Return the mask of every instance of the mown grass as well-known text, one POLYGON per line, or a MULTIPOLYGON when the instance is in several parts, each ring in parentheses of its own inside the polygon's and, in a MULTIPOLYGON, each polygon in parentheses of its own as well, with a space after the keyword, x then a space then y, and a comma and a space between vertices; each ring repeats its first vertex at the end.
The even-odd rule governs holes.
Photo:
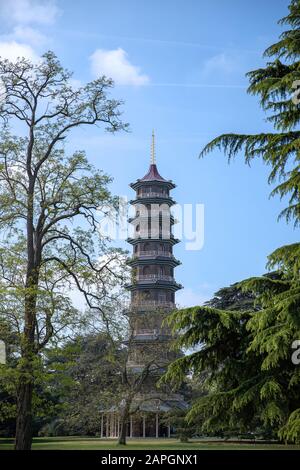
MULTIPOLYGON (((210 450, 300 450, 300 446, 292 445, 253 443, 233 442, 197 440, 192 440, 187 443, 182 443, 175 439, 128 439, 128 443, 125 447, 118 445, 116 440, 84 437, 56 437, 52 438, 34 438, 33 443, 33 450, 120 450, 210 450)), ((0 441, 0 450, 13 450, 13 439, 5 439, 3 437, 0 441)))

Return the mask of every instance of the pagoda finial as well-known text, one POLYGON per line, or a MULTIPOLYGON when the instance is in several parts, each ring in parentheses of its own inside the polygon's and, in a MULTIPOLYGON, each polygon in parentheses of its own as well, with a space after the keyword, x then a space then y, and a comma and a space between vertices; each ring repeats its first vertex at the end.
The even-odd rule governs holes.
POLYGON ((155 146, 155 137, 154 130, 152 130, 152 135, 151 152, 151 164, 155 164, 156 163, 155 146))

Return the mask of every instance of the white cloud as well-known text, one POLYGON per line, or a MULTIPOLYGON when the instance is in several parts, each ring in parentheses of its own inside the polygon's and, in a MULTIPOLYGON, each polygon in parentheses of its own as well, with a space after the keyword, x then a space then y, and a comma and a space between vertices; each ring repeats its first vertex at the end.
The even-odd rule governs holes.
POLYGON ((16 41, 12 41, 8 42, 2 41, 0 44, 0 57, 3 58, 8 59, 11 61, 16 61, 17 57, 29 59, 33 61, 38 61, 38 56, 30 45, 25 44, 21 43, 17 43, 16 41))
POLYGON ((36 24, 45 25, 52 24, 60 13, 56 0, 0 0, 0 22, 7 23, 12 27, 11 31, 7 34, 0 36, 0 57, 14 61, 20 56, 33 61, 38 61, 38 56, 37 51, 44 47, 49 42, 49 38, 36 29, 30 26, 30 24, 36 24))
POLYGON ((44 35, 35 29, 27 26, 26 26, 19 25, 14 28, 13 33, 8 37, 10 37, 14 40, 25 42, 32 45, 32 46, 36 46, 40 47, 44 45, 44 44, 48 42, 48 38, 44 35))
POLYGON ((126 51, 120 48, 113 50, 98 49, 90 56, 92 73, 96 76, 106 75, 114 80, 117 85, 133 85, 137 86, 142 85, 146 85, 150 80, 148 76, 144 74, 141 74, 140 67, 131 64, 128 59, 126 51))
POLYGON ((183 308, 203 305, 205 302, 212 298, 213 294, 215 290, 215 287, 203 282, 198 288, 197 291, 190 288, 185 288, 177 293, 176 298, 176 303, 179 307, 183 308))
POLYGON ((216 74, 223 73, 228 74, 235 70, 236 68, 236 61, 235 61, 225 53, 221 53, 210 58, 205 62, 202 71, 203 75, 206 77, 216 74))
POLYGON ((50 24, 54 22, 60 12, 55 0, 0 0, 0 17, 6 21, 18 24, 28 24, 33 23, 46 24, 50 24))

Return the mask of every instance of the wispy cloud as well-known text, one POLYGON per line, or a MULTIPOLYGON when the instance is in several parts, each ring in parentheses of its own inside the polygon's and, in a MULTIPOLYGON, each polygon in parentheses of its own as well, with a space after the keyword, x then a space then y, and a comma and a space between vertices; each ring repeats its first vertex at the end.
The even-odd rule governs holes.
POLYGON ((222 84, 200 83, 188 83, 190 82, 178 83, 167 82, 157 83, 154 82, 149 84, 150 86, 157 87, 179 87, 188 88, 221 88, 244 89, 248 87, 246 85, 230 84, 222 84))
POLYGON ((211 57, 205 61, 202 70, 202 76, 207 77, 218 74, 222 73, 223 74, 230 74, 237 69, 237 60, 232 57, 232 56, 225 53, 221 53, 211 57))
POLYGON ((140 67, 132 64, 129 60, 126 51, 121 48, 112 50, 98 49, 90 56, 91 65, 91 69, 94 76, 98 76, 105 75, 113 79, 117 85, 134 85, 136 86, 148 84, 150 80, 148 76, 141 73, 140 67))
POLYGON ((60 13, 60 11, 55 0, 13 0, 9 1, 5 0, 0 0, 0 15, 2 19, 10 23, 25 24, 50 24, 54 22, 60 13))
POLYGON ((228 45, 224 44, 217 45, 177 40, 170 40, 158 38, 128 36, 112 35, 107 35, 91 32, 69 29, 64 30, 64 32, 67 36, 79 37, 84 40, 84 39, 91 40, 96 40, 107 39, 116 40, 119 42, 123 41, 143 43, 155 45, 160 46, 181 47, 194 48, 215 51, 239 51, 244 53, 255 54, 262 54, 260 49, 241 48, 237 46, 228 45))
POLYGON ((40 47, 45 45, 49 40, 49 38, 47 37, 39 31, 38 30, 28 26, 18 25, 14 27, 13 32, 9 35, 8 36, 15 40, 21 41, 30 44, 31 46, 40 47))

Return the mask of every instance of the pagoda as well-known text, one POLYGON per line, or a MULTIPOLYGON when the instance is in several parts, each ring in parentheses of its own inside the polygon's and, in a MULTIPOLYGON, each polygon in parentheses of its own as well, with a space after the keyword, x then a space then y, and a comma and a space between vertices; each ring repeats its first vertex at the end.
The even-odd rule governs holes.
MULTIPOLYGON (((175 203, 169 192, 177 186, 170 180, 166 180, 159 174, 155 160, 155 139, 153 131, 152 138, 150 168, 145 176, 129 185, 135 192, 135 198, 129 202, 133 209, 133 216, 128 220, 132 227, 132 234, 127 240, 133 247, 132 256, 128 262, 132 269, 132 276, 131 281, 127 288, 131 296, 128 312, 130 327, 130 337, 126 342, 129 349, 127 368, 130 374, 143 374, 147 369, 147 377, 144 381, 140 390, 135 397, 133 405, 139 412, 131 415, 127 430, 128 437, 170 437, 172 429, 162 416, 174 409, 187 409, 183 395, 173 393, 167 388, 157 387, 157 382, 166 369, 167 365, 178 357, 171 347, 172 336, 170 331, 163 322, 165 317, 175 309, 175 292, 183 287, 174 279, 174 270, 180 263, 173 254, 173 247, 180 241, 172 234, 172 228, 175 222, 174 218, 171 214, 171 208, 175 203)), ((118 437, 119 431, 119 417, 112 411, 109 420, 109 425, 104 426, 101 433, 108 437, 118 437)))

